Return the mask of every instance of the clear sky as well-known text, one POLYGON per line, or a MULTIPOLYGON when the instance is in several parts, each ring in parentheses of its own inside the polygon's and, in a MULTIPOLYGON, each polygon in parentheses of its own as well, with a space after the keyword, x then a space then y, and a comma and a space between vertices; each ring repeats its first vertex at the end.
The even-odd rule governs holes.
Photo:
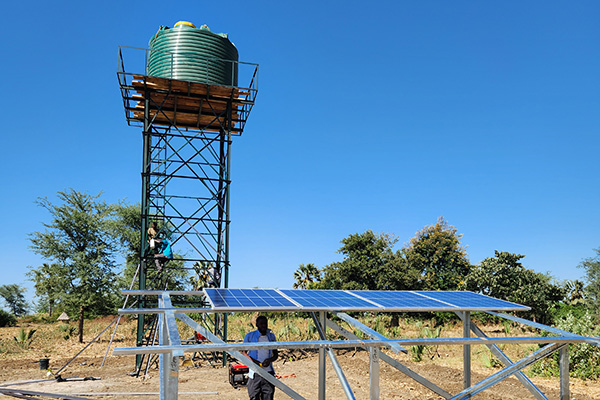
POLYGON ((314 263, 321 267, 339 259, 340 239, 368 229, 397 235, 399 249, 419 230, 443 216, 461 232, 471 263, 478 263, 498 250, 525 254, 524 265, 539 272, 549 272, 559 280, 581 278, 583 272, 575 267, 600 245, 599 80, 600 2, 593 0, 569 1, 301 1, 79 1, 22 1, 3 4, 0 76, 3 118, 0 252, 1 284, 17 283, 29 287, 28 298, 33 296, 32 284, 26 280, 27 265, 38 266, 44 261, 29 250, 28 234, 41 229, 49 214, 34 203, 40 195, 56 200, 56 192, 70 187, 93 194, 103 191, 105 200, 138 202, 141 195, 141 129, 127 126, 116 76, 118 45, 145 47, 160 25, 173 26, 179 19, 207 25, 215 32, 226 32, 239 50, 241 60, 260 64, 259 94, 243 135, 234 139, 232 152, 231 255, 230 287, 292 287, 293 273, 300 263, 314 263))

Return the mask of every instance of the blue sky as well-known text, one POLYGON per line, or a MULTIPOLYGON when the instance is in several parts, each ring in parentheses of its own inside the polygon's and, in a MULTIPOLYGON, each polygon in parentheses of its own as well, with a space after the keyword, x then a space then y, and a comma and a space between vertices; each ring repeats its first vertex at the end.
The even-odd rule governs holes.
POLYGON ((300 2, 198 1, 10 2, 4 6, 1 74, 3 122, 2 195, 0 199, 3 227, 0 231, 2 284, 17 283, 32 288, 25 275, 28 266, 44 262, 29 250, 28 234, 41 228, 49 215, 34 203, 40 195, 55 199, 55 193, 70 187, 93 194, 103 191, 106 201, 140 201, 141 129, 126 125, 116 77, 118 45, 145 47, 160 25, 173 26, 179 19, 207 25, 215 32, 227 32, 239 51, 241 60, 260 64, 259 95, 242 137, 235 137, 232 150, 231 255, 230 287, 291 287, 298 264, 312 262, 321 267, 339 259, 340 239, 368 229, 397 235, 399 248, 419 230, 443 215, 461 234, 472 264, 494 255, 494 249, 525 254, 524 265, 539 272, 548 272, 561 280, 582 277, 577 265, 600 245, 599 127, 600 3, 596 1, 306 1, 300 2))

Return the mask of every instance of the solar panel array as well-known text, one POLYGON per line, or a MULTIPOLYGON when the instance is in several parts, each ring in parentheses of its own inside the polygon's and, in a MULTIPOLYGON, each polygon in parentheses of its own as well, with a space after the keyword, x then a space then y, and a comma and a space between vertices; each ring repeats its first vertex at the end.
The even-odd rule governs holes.
POLYGON ((462 291, 409 291, 325 290, 256 289, 236 289, 206 288, 204 291, 212 307, 216 311, 377 311, 413 312, 424 311, 520 311, 529 310, 529 307, 472 292, 462 291))

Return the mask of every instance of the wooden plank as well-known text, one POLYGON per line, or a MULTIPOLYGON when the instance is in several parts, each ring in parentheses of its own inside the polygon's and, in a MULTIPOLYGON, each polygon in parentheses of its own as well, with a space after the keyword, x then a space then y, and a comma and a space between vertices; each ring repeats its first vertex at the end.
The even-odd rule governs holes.
MULTIPOLYGON (((154 118, 155 114, 154 124, 170 125, 200 128, 204 129, 209 128, 220 130, 221 124, 225 124, 225 118, 220 118, 218 119, 204 115, 195 114, 179 112, 175 115, 175 112, 171 111, 166 111, 162 112, 157 115, 155 110, 150 112, 150 119, 154 118)), ((135 119, 142 121, 144 117, 144 113, 143 110, 137 110, 133 113, 135 119)), ((234 129, 237 121, 233 121, 233 127, 234 129)), ((237 128, 233 130, 239 131, 237 128)))
POLYGON ((135 87, 142 87, 147 86, 159 90, 171 91, 180 93, 202 95, 211 95, 219 97, 234 98, 239 97, 239 89, 225 86, 215 85, 211 85, 197 82, 183 81, 171 79, 151 76, 133 75, 134 79, 131 84, 135 87))
POLYGON ((197 91, 195 92, 190 92, 179 90, 176 88, 163 88, 148 82, 147 86, 143 82, 133 81, 132 84, 136 91, 143 96, 147 93, 153 94, 185 96, 191 99, 196 99, 205 97, 211 99, 212 101, 231 102, 239 105, 247 103, 250 101, 247 97, 235 97, 216 95, 211 91, 203 93, 197 91))

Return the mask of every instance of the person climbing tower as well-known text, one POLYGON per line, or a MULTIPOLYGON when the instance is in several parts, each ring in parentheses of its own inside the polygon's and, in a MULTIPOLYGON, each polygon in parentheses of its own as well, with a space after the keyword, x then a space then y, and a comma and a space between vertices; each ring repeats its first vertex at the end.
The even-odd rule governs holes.
POLYGON ((158 272, 161 272, 164 266, 168 261, 173 259, 173 255, 171 247, 171 242, 167 239, 160 241, 161 249, 158 253, 154 255, 155 264, 158 272))

